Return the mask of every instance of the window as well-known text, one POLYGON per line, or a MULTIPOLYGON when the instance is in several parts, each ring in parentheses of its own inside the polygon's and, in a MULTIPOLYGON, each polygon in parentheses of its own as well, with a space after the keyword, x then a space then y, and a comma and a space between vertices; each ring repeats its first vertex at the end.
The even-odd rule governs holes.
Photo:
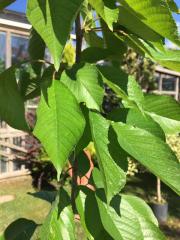
POLYGON ((7 126, 7 125, 4 121, 0 120, 0 128, 6 128, 7 126))
POLYGON ((6 173, 8 169, 8 163, 6 158, 4 157, 0 157, 0 173, 6 173))
POLYGON ((21 147, 22 143, 22 138, 20 137, 13 137, 13 144, 17 146, 21 147))
POLYGON ((5 68, 5 59, 6 45, 6 33, 2 32, 0 32, 0 72, 2 72, 5 68))
POLYGON ((162 85, 162 90, 165 91, 175 91, 176 79, 176 78, 172 76, 173 77, 169 77, 163 78, 162 85))
POLYGON ((12 64, 15 64, 19 62, 27 59, 28 57, 28 38, 25 37, 12 34, 11 37, 11 43, 12 59, 11 57, 12 61, 12 64))
POLYGON ((15 160, 13 162, 13 171, 20 171, 21 169, 22 164, 21 161, 15 160))

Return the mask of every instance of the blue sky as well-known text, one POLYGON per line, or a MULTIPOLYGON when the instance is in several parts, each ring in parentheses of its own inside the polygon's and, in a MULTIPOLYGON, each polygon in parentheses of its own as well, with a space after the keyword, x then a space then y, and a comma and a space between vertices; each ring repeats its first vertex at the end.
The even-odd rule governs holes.
POLYGON ((20 12, 25 12, 26 8, 26 4, 27 0, 16 0, 15 2, 8 7, 8 9, 13 10, 20 12))
MULTIPOLYGON (((27 0, 16 0, 15 3, 11 4, 8 8, 8 9, 17 11, 21 12, 25 12, 26 8, 26 6, 27 0)), ((180 29, 180 13, 179 15, 175 14, 174 15, 175 20, 178 22, 178 25, 180 29)), ((180 9, 180 0, 175 0, 175 1, 177 4, 180 9)))

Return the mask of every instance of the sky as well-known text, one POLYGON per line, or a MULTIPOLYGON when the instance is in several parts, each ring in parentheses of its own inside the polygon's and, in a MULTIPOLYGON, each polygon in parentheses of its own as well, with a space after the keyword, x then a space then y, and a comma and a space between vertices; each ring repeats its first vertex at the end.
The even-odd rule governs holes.
POLYGON ((26 4, 27 0, 16 0, 15 2, 8 7, 8 9, 20 12, 25 12, 26 8, 26 4))

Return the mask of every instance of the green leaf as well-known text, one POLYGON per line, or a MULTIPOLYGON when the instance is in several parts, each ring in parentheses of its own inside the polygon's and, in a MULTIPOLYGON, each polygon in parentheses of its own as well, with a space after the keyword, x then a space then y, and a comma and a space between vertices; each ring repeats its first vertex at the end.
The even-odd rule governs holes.
POLYGON ((28 19, 34 28, 39 34, 46 44, 49 50, 53 57, 56 70, 60 69, 59 68, 63 50, 67 40, 70 34, 72 26, 77 14, 81 7, 83 0, 55 0, 51 1, 37 0, 29 0, 27 7, 27 15, 28 19))
POLYGON ((104 39, 104 41, 106 48, 107 48, 113 52, 115 56, 113 56, 113 60, 115 59, 120 62, 123 60, 124 56, 124 54, 127 50, 127 45, 121 40, 114 36, 113 32, 110 31, 107 27, 106 23, 102 20, 101 21, 102 31, 104 39))
POLYGON ((146 25, 165 38, 167 38, 177 44, 180 44, 177 28, 177 27, 171 13, 169 9, 169 7, 166 1, 158 0, 157 1, 151 0, 140 0, 142 1, 136 0, 119 0, 125 8, 133 14, 146 25))
POLYGON ((88 0, 88 1, 91 5, 96 11, 103 19, 106 23, 110 29, 111 30, 113 30, 113 23, 116 23, 118 19, 119 11, 115 4, 115 1, 113 0, 88 0))
POLYGON ((157 240, 160 239, 164 240, 166 239, 164 235, 160 230, 158 227, 158 223, 157 220, 153 214, 151 209, 150 208, 143 200, 139 198, 134 196, 122 195, 122 197, 132 208, 135 212, 136 216, 137 217, 141 227, 141 230, 143 234, 143 239, 153 240, 157 240))
POLYGON ((48 202, 52 204, 54 201, 57 194, 57 192, 55 191, 39 191, 41 192, 29 193, 28 194, 36 198, 38 198, 48 202))
POLYGON ((96 167, 94 167, 92 174, 93 180, 94 186, 95 184, 96 189, 100 188, 104 188, 104 185, 102 177, 100 170, 96 167))
POLYGON ((84 36, 87 43, 90 47, 95 47, 102 48, 104 47, 104 43, 102 38, 98 36, 95 32, 90 31, 90 32, 85 33, 85 36, 84 36))
POLYGON ((173 98, 169 96, 165 96, 155 95, 152 94, 150 95, 145 96, 145 99, 143 105, 144 110, 161 126, 165 133, 170 134, 179 133, 180 131, 180 104, 173 98))
POLYGON ((120 146, 133 157, 150 170, 154 174, 157 176, 165 183, 176 192, 180 195, 180 187, 179 183, 180 179, 180 165, 175 155, 166 143, 165 143, 157 137, 153 135, 145 130, 135 127, 121 123, 111 123, 117 135, 120 146))
MULTIPOLYGON (((126 174, 120 166, 119 167, 120 163, 115 162, 110 153, 109 146, 109 141, 108 137, 109 127, 110 125, 108 121, 98 114, 97 113, 93 113, 91 112, 89 116, 90 116, 90 122, 92 137, 94 142, 98 160, 98 162, 102 176, 107 197, 107 200, 109 203, 113 196, 120 192, 120 190, 124 187, 126 180, 126 174)), ((115 154, 118 155, 118 152, 115 154)))
MULTIPOLYGON (((132 240, 136 239, 141 240, 143 240, 140 225, 137 218, 134 213, 135 212, 132 212, 128 205, 120 200, 117 204, 117 206, 115 210, 113 207, 109 206, 105 203, 105 198, 104 194, 99 191, 96 195, 96 199, 97 201, 100 214, 102 223, 105 229, 111 236, 114 240, 125 240, 127 239, 132 240), (117 208, 117 213, 116 211, 117 208)), ((114 198, 117 199, 117 197, 114 198)))
POLYGON ((75 240, 75 234, 74 217, 72 209, 70 203, 70 199, 67 193, 62 189, 60 189, 59 195, 56 199, 52 206, 52 208, 41 228, 40 235, 40 239, 49 240, 75 240))
POLYGON ((16 1, 17 0, 0 0, 0 10, 2 10, 9 5, 16 1))
POLYGON ((128 79, 128 83, 127 88, 129 100, 134 101, 137 105, 140 108, 138 109, 142 109, 142 105, 144 100, 144 96, 140 86, 139 85, 133 76, 129 76, 128 79))
POLYGON ((75 148, 76 154, 77 154, 81 151, 88 146, 88 145, 92 140, 90 127, 89 118, 89 111, 86 107, 82 105, 81 108, 82 111, 85 119, 86 124, 84 130, 83 134, 78 143, 76 146, 76 150, 75 148))
POLYGON ((128 75, 119 68, 118 68, 111 66, 100 66, 98 65, 97 67, 101 74, 102 74, 103 80, 107 84, 111 82, 120 87, 125 94, 127 94, 128 75), (105 81, 108 80, 108 82, 105 81))
POLYGON ((19 91, 18 88, 15 75, 15 68, 11 67, 0 74, 0 118, 5 121, 12 127, 20 130, 27 131, 29 130, 25 118, 25 112, 24 103, 19 91))
POLYGON ((155 225, 158 226, 158 222, 151 209, 147 204, 145 201, 138 197, 129 195, 123 195, 125 194, 121 195, 124 200, 128 202, 135 211, 138 218, 140 219, 144 218, 150 222, 151 222, 155 225))
POLYGON ((171 10, 172 11, 178 14, 179 12, 180 14, 180 10, 174 0, 166 0, 169 6, 169 7, 171 10))
POLYGON ((85 125, 85 121, 79 106, 75 98, 70 91, 64 84, 57 80, 53 80, 51 85, 48 87, 47 92, 43 91, 37 113, 37 122, 34 131, 34 135, 41 141, 44 146, 54 165, 58 173, 58 179, 61 172, 66 163, 71 152, 75 147, 82 135, 85 125))
POLYGON ((86 188, 81 188, 76 199, 76 204, 78 212, 80 216, 80 220, 83 227, 85 231, 86 235, 89 240, 97 240, 101 239, 106 240, 112 240, 111 236, 105 231, 102 225, 96 200, 94 192, 86 188), (95 218, 96 224, 94 221, 95 218))
MULTIPOLYGON (((32 29, 29 41, 29 47, 28 49, 31 61, 35 61, 42 60, 44 59, 45 49, 45 44, 41 37, 40 36, 35 30, 36 29, 32 29)), ((43 63, 33 62, 31 64, 34 71, 37 75, 39 75, 41 74, 41 70, 42 64, 43 63)))
POLYGON ((37 226, 38 226, 35 222, 24 218, 21 218, 11 223, 6 229, 2 237, 2 239, 7 240, 18 240, 23 239, 30 240, 35 231, 37 226))
POLYGON ((180 72, 180 50, 170 50, 166 49, 163 51, 158 51, 151 46, 146 43, 143 41, 141 41, 141 44, 143 44, 145 48, 145 53, 146 57, 148 57, 157 62, 161 65, 168 68, 173 70, 176 71, 180 72))
POLYGON ((102 192, 98 191, 96 198, 98 203, 101 219, 104 227, 107 231, 113 238, 115 240, 125 240, 127 239, 132 240, 136 239, 143 240, 165 240, 164 235, 160 231, 157 226, 157 221, 153 215, 151 210, 145 203, 145 202, 141 200, 136 197, 123 195, 121 196, 117 196, 111 201, 111 206, 107 206, 104 201, 104 197, 102 192))
POLYGON ((26 71, 20 70, 20 74, 18 84, 19 90, 24 101, 40 96, 40 81, 39 77, 31 77, 30 73, 26 71))
POLYGON ((139 19, 136 15, 131 9, 120 6, 119 9, 119 16, 118 23, 124 27, 125 27, 133 33, 142 38, 145 40, 147 40, 154 43, 155 44, 159 42, 162 43, 163 37, 156 32, 144 23, 141 18, 139 19))
POLYGON ((126 121, 128 125, 129 124, 134 126, 145 130, 151 133, 156 136, 165 141, 165 135, 159 124, 154 121, 151 117, 144 113, 144 114, 136 109, 130 109, 128 113, 126 121))
POLYGON ((79 64, 81 65, 76 65, 70 70, 65 71, 62 73, 61 80, 71 91, 75 96, 79 103, 84 102, 88 108, 99 110, 101 109, 104 93, 104 89, 103 89, 101 81, 101 77, 95 65, 85 64, 79 64))
POLYGON ((91 63, 95 63, 101 60, 103 60, 107 59, 111 56, 113 55, 113 51, 112 51, 109 49, 102 48, 96 47, 90 47, 88 48, 87 48, 82 51, 81 60, 85 62, 91 63))
POLYGON ((128 102, 127 90, 128 76, 128 75, 124 73, 124 72, 119 69, 115 67, 109 66, 97 66, 102 76, 103 80, 103 82, 109 86, 116 94, 119 98, 121 98, 126 101, 128 102))
POLYGON ((103 80, 104 84, 105 83, 115 92, 118 97, 123 99, 125 105, 129 107, 141 107, 141 103, 144 97, 142 91, 139 86, 135 80, 132 76, 129 76, 119 68, 118 68, 111 66, 97 66, 102 76, 103 80), (127 92, 130 95, 128 96, 127 97, 127 92))

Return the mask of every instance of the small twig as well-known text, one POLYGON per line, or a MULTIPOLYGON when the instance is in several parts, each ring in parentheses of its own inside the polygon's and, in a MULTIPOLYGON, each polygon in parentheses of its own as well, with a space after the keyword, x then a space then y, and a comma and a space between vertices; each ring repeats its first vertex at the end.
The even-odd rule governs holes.
POLYGON ((82 42, 83 36, 81 26, 80 14, 78 14, 75 22, 75 26, 76 38, 76 63, 79 63, 80 62, 81 54, 82 42))
POLYGON ((75 201, 77 189, 77 180, 78 172, 77 174, 78 166, 78 160, 75 155, 75 152, 74 154, 74 158, 72 164, 73 165, 72 168, 72 185, 71 196, 71 200, 72 208, 74 213, 77 213, 76 205, 75 201))
MULTIPOLYGON (((100 27, 94 27, 96 28, 92 28, 88 31, 91 31, 100 32, 105 30, 110 31, 109 29, 103 29, 100 27)), ((120 33, 125 36, 129 35, 123 31, 119 29, 113 29, 114 30, 112 32, 116 33, 120 33)))

